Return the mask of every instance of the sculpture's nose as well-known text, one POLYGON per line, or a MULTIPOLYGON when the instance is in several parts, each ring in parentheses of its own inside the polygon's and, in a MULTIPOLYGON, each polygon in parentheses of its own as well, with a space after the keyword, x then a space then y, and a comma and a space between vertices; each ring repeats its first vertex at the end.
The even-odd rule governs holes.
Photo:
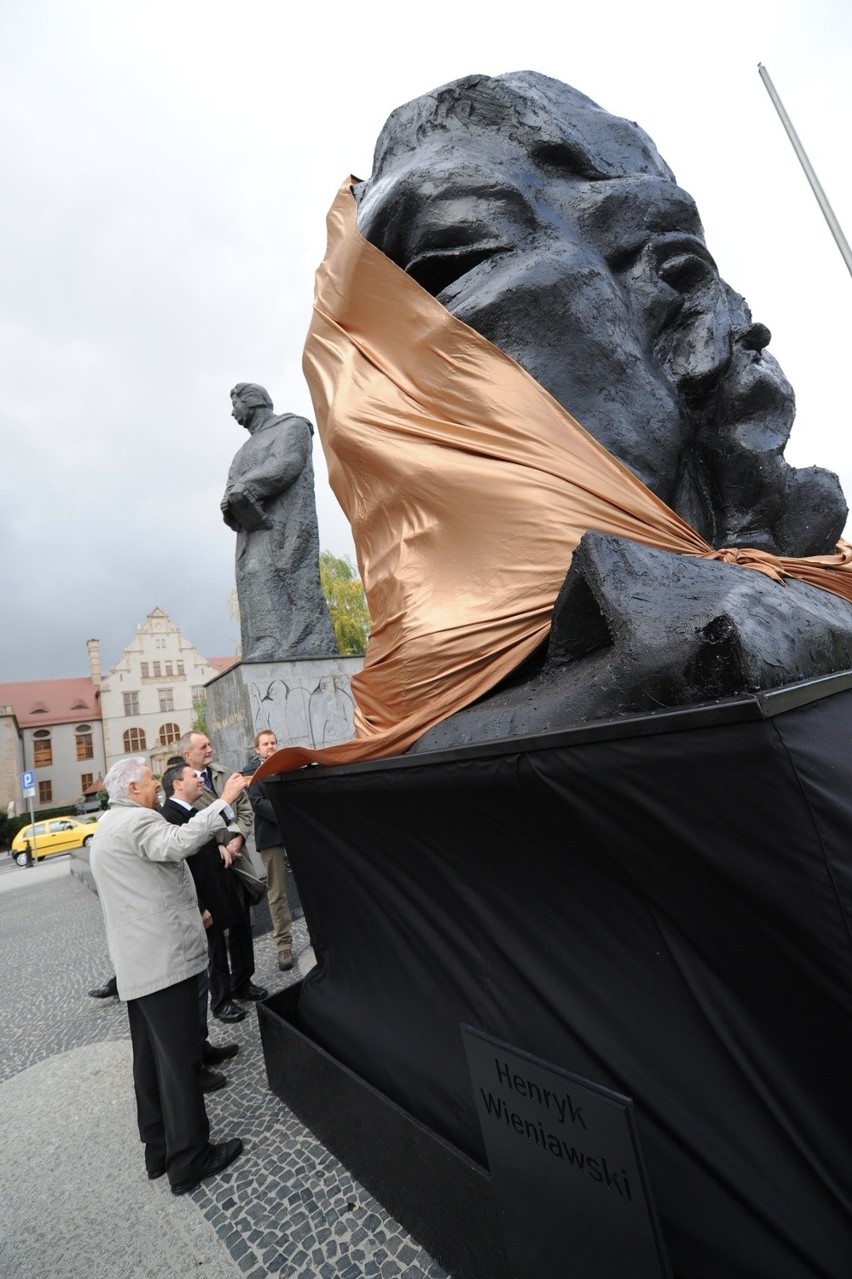
POLYGON ((756 322, 750 325, 743 335, 742 340, 745 347, 755 351, 760 351, 769 345, 771 338, 771 332, 764 324, 756 322))

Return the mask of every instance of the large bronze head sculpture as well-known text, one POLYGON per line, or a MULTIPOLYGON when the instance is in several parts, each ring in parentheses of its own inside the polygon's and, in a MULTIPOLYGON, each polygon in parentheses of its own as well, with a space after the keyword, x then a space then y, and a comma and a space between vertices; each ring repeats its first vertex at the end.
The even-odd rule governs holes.
POLYGON ((767 689, 852 667, 852 545, 836 546, 847 510, 836 476, 815 467, 795 471, 782 458, 795 413, 792 389, 768 350, 769 332, 721 277, 707 248, 696 207, 638 125, 610 115, 574 89, 534 73, 460 79, 394 111, 380 134, 371 178, 342 186, 329 214, 329 249, 321 267, 304 363, 336 492, 352 524, 373 624, 363 672, 353 680, 358 741, 341 748, 346 759, 508 736, 767 689))
POLYGON ((527 72, 495 77, 469 76, 401 107, 391 115, 377 143, 373 175, 359 190, 359 230, 455 314, 517 360, 589 431, 714 545, 746 544, 795 556, 830 551, 842 529, 847 510, 835 476, 816 469, 795 472, 781 457, 795 415, 792 389, 766 347, 771 334, 752 319, 745 301, 722 280, 705 244, 697 208, 639 126, 609 114, 575 89, 538 74, 527 72))
MULTIPOLYGON (((354 188, 359 232, 455 316, 514 359, 602 445, 715 548, 740 547, 794 557, 830 554, 843 528, 847 508, 836 476, 819 468, 793 469, 782 458, 795 413, 793 391, 768 349, 769 330, 753 320, 745 300, 722 280, 706 245, 697 208, 639 126, 609 114, 576 90, 533 72, 493 77, 471 75, 394 110, 378 139, 372 176, 354 188)), ((425 734, 417 749, 556 727, 584 719, 691 703, 786 683, 852 666, 852 610, 846 600, 798 583, 785 590, 757 574, 663 552, 591 531, 581 540, 555 607, 550 638, 511 680, 425 734)))

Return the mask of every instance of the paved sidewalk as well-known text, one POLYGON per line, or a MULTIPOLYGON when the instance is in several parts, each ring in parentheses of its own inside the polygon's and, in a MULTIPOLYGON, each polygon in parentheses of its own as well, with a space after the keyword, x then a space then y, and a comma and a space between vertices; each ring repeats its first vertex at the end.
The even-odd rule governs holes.
MULTIPOLYGON (((233 1028, 210 1022, 214 1042, 238 1041, 241 1053, 223 1065, 230 1084, 206 1099, 213 1140, 242 1135, 246 1151, 230 1168, 183 1198, 172 1197, 164 1180, 148 1182, 136 1130, 126 1009, 118 1000, 94 1001, 85 993, 111 973, 98 901, 70 872, 68 858, 58 858, 29 869, 0 865, 0 970, 3 974, 0 1036, 0 1275, 35 1279, 183 1279, 198 1275, 213 1279, 266 1279, 446 1279, 445 1272, 422 1251, 268 1089, 255 1011, 233 1028)), ((256 939, 257 981, 273 990, 299 975, 278 974, 271 937, 256 939)), ((300 944, 307 942, 303 922, 295 927, 300 944)))

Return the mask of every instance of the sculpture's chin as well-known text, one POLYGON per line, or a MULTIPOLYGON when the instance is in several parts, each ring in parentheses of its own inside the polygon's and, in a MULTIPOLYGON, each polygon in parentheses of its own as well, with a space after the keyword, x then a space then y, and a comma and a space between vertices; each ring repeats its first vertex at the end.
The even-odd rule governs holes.
POLYGON ((703 441, 716 505, 716 544, 749 546, 787 556, 817 555, 832 552, 845 523, 847 509, 836 475, 816 467, 799 472, 782 457, 795 417, 795 395, 780 366, 767 351, 755 352, 736 345, 727 373, 712 397, 705 401, 699 433, 703 441))
POLYGON ((777 528, 777 540, 784 554, 795 556, 823 555, 831 553, 842 535, 848 513, 848 509, 838 476, 822 467, 789 468, 782 512, 777 528))

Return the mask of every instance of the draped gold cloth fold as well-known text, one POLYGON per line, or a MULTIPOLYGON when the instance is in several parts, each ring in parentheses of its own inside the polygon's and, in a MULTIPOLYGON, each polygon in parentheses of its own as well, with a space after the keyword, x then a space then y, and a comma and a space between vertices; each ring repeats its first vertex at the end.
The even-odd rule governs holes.
POLYGON ((328 216, 328 252, 317 274, 314 310, 303 360, 334 491, 350 521, 373 625, 363 671, 351 681, 356 704, 356 740, 319 751, 296 747, 280 750, 259 771, 266 776, 311 762, 335 764, 401 753, 430 727, 493 688, 539 646, 549 631, 552 609, 577 543, 589 529, 673 552, 725 560, 782 580, 789 575, 852 600, 852 546, 840 543, 837 555, 792 560, 749 549, 715 550, 585 430, 519 365, 440 304, 358 232, 350 178, 342 186, 328 216))

